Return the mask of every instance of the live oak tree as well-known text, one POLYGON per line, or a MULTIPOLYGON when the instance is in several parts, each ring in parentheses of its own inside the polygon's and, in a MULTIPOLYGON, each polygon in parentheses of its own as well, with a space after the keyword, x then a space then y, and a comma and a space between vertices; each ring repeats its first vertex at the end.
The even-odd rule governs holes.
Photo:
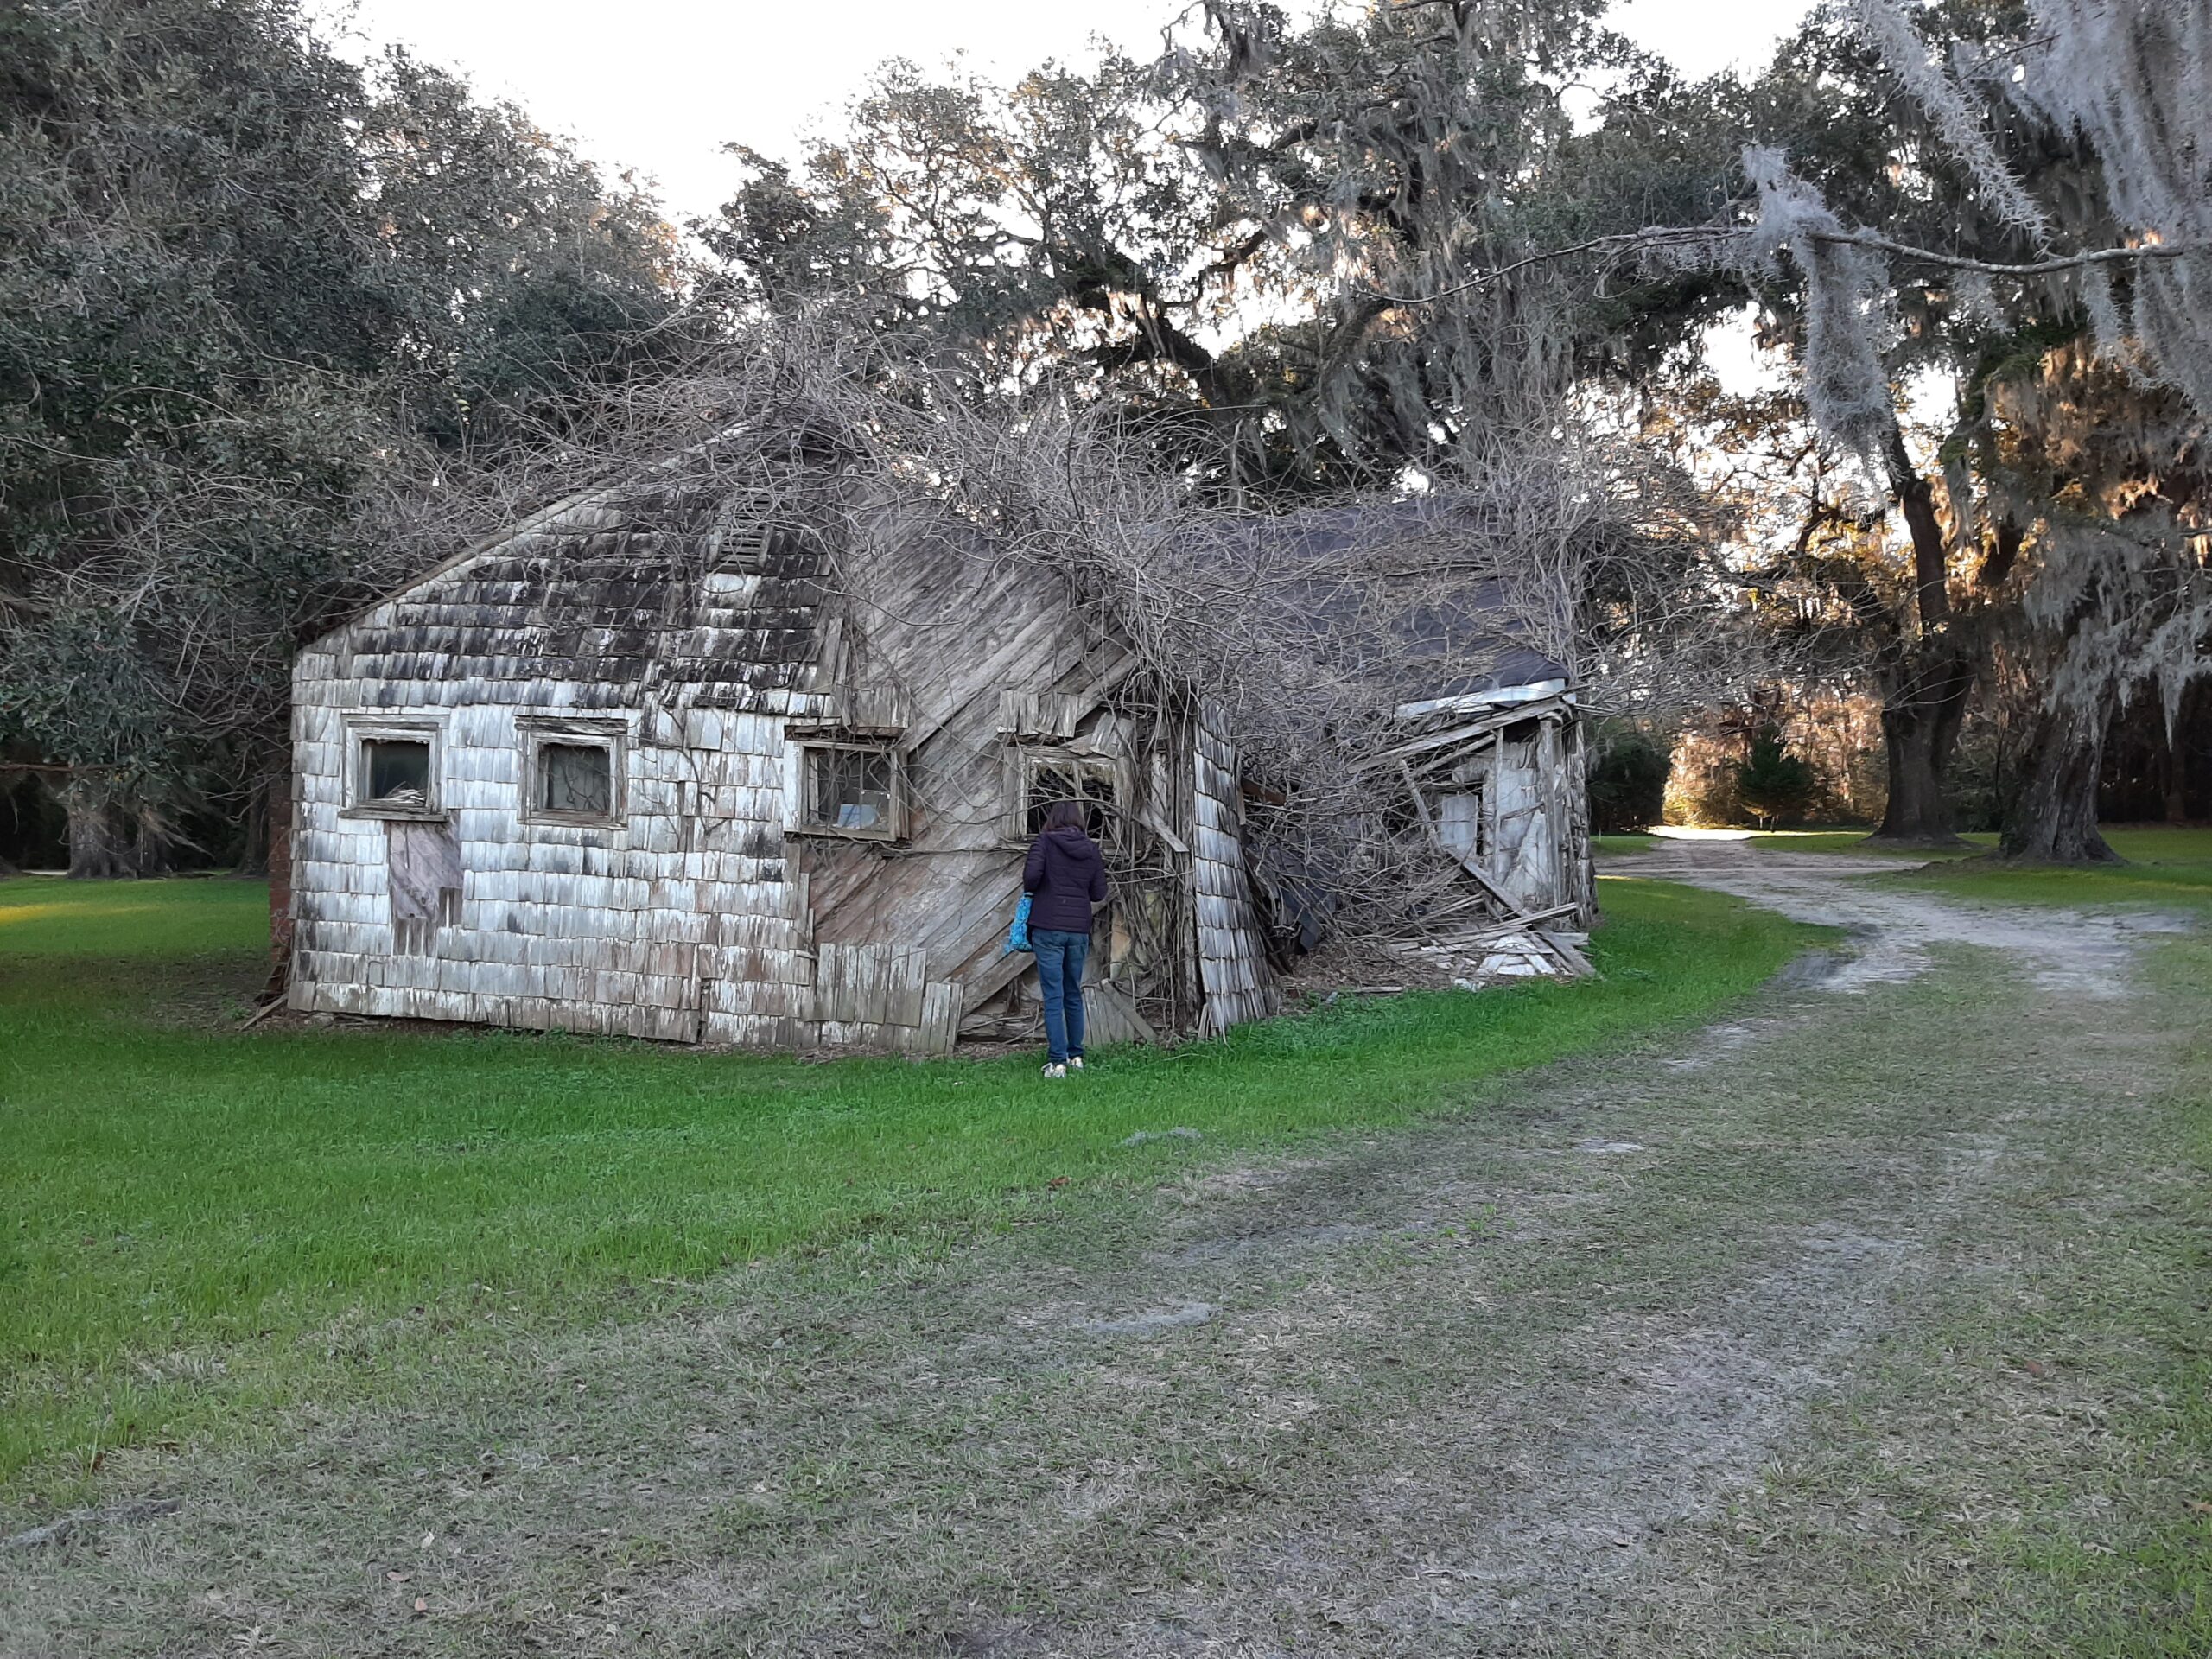
MULTIPOLYGON (((1806 394, 1816 418, 1885 480, 1911 531, 1929 702, 1918 726, 1940 741, 1977 641, 1957 624, 1953 591, 1962 578, 1993 589, 2017 578, 2048 663, 2028 777, 2003 838, 2008 854, 2077 861, 2111 855, 2094 828, 2099 756, 2107 724, 2137 683, 2153 681, 2171 714, 2188 680, 2202 671, 2212 614, 2199 455, 2212 403, 2212 334, 2200 296, 2212 273, 2212 107, 2202 10, 2183 0, 2109 6, 2074 0, 2035 0, 2022 10, 1959 4, 1908 10, 1888 0, 1864 0, 1814 29, 1859 53, 1891 94, 1892 126, 1877 167, 1828 168, 1820 143, 1746 154, 1758 199, 1756 226, 1729 251, 1748 271, 1784 251, 1799 281, 1806 394), (1914 361, 1943 361, 1958 382, 1958 423, 1939 449, 1940 487, 1897 441, 1901 381, 1914 361)), ((1834 81, 1801 78, 1824 96, 1834 81)))
POLYGON ((365 73, 315 38, 292 0, 34 0, 0 15, 0 735, 13 753, 35 753, 68 804, 73 871, 103 875, 161 867, 182 814, 199 798, 237 796, 268 773, 283 741, 289 657, 295 644, 391 575, 396 556, 375 509, 393 491, 420 493, 550 423, 594 385, 641 372, 665 348, 681 299, 671 237, 641 192, 606 182, 512 108, 479 104, 452 78, 395 54, 365 73))
POLYGON ((1650 79, 1573 9, 1406 3, 1290 30, 1268 10, 1214 4, 1207 150, 1243 200, 1300 204, 1309 265, 1335 278, 1316 290, 1309 411, 1340 450, 1390 459, 1440 454, 1527 387, 1587 380, 1621 360, 1649 372, 1636 342, 1679 343, 1723 295, 1753 296, 1795 337, 1811 410, 1834 442, 1862 455, 1902 526, 1908 562, 1874 652, 1891 775, 1884 836, 1922 844, 1952 838, 1943 772, 1994 632, 2044 615, 2052 661, 2034 760, 2007 846, 2042 855, 2094 856, 2095 742, 2133 677, 2157 677, 2169 702, 2204 653, 2203 555, 2189 424, 2155 414, 2161 395, 2201 412, 2207 362, 2191 238, 2205 236, 2203 44, 2179 3, 2108 9, 2053 0, 2029 16, 1967 3, 1905 11, 1871 0, 1847 17, 1821 14, 1753 86, 1679 90, 1650 79), (2157 428, 2158 440, 2073 445, 2066 477, 2012 464, 2063 435, 2067 397, 2021 395, 2051 382, 2070 342, 2094 339, 2102 355, 2147 379, 2126 429, 2157 428), (1932 378, 1951 385, 1958 417, 1928 453, 1909 446, 1899 406, 1932 378), (1566 72, 1611 81, 1601 120, 1584 134, 1540 102, 1566 72), (1620 230, 1619 181, 1644 179, 1646 219, 1675 231, 1620 230), (1761 139, 1737 169, 1715 165, 1714 137, 1761 139))
POLYGON ((1057 377, 1146 413, 1190 419, 1230 438, 1244 480, 1291 489, 1392 483, 1407 465, 1443 465, 1464 436, 1483 437, 1500 422, 1558 418, 1561 395, 1584 372, 1614 371, 1660 356, 1726 288, 1699 272, 1624 281, 1599 294, 1541 265, 1433 303, 1434 291, 1561 239, 1715 208, 1719 133, 1710 105, 1601 26, 1595 0, 1547 0, 1533 6, 1383 5, 1300 23, 1274 8, 1194 7, 1169 30, 1170 51, 1152 66, 1110 54, 1088 73, 1050 65, 1006 86, 889 65, 837 131, 790 165, 742 149, 748 181, 702 234, 741 296, 772 306, 826 292, 866 296, 885 320, 926 327, 1014 382, 1057 377), (1610 88, 1595 126, 1575 118, 1578 89, 1601 81, 1610 88))
POLYGON ((1191 145, 1240 214, 1275 246, 1274 289, 1287 315, 1255 334, 1245 350, 1274 364, 1287 391, 1280 416, 1303 448, 1338 457, 1351 477, 1387 483, 1406 467, 1448 467, 1456 447, 1498 429, 1560 421, 1573 387, 1646 367, 1719 305, 1724 288, 1700 272, 1622 273, 1592 284, 1586 270, 1543 257, 1549 251, 1668 217, 1702 218, 1722 205, 1710 153, 1710 103, 1601 25, 1604 6, 1585 0, 1503 5, 1455 0, 1323 12, 1299 25, 1273 7, 1207 3, 1205 32, 1171 57, 1168 81, 1188 114, 1191 145))
POLYGON ((1166 417, 1162 441, 1172 445, 1175 418, 1241 410, 1261 393, 1253 376, 1229 359, 1217 338, 1267 238, 1232 217, 1180 138, 1147 68, 1110 54, 1089 73, 1047 65, 1003 87, 966 74, 932 79, 903 61, 884 66, 836 135, 811 143, 795 166, 733 144, 747 176, 718 215, 696 226, 734 302, 775 308, 810 305, 826 296, 861 307, 877 327, 931 334, 966 364, 976 385, 1009 391, 1051 381, 1166 417))

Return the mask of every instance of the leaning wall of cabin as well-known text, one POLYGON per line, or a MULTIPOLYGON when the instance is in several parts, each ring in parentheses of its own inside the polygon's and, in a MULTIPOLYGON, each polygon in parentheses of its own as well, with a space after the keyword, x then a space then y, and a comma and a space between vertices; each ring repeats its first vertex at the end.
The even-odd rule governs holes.
POLYGON ((1209 1035, 1274 1012, 1274 993, 1243 857, 1241 783, 1237 756, 1221 710, 1203 706, 1194 724, 1192 748, 1194 823, 1191 842, 1197 942, 1204 1001, 1200 1030, 1209 1035))
POLYGON ((1019 895, 1023 844, 1009 834, 1009 742, 1002 728, 1007 695, 1081 694, 1089 640, 1052 573, 959 540, 961 533, 889 512, 840 554, 841 588, 866 600, 842 607, 842 658, 823 690, 833 709, 859 696, 895 698, 905 714, 899 741, 906 770, 907 834, 895 845, 817 834, 792 838, 816 950, 824 1039, 928 1053, 950 1050, 963 1018, 1027 963, 1004 957, 1006 931, 1019 895))

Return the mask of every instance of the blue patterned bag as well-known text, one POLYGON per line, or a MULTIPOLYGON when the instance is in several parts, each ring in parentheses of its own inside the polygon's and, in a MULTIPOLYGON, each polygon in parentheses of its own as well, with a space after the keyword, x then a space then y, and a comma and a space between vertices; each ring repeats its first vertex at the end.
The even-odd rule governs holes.
POLYGON ((1033 896, 1026 891, 1021 896, 1010 927, 1005 954, 1019 952, 1032 952, 1033 949, 1029 935, 1029 922, 1033 896))

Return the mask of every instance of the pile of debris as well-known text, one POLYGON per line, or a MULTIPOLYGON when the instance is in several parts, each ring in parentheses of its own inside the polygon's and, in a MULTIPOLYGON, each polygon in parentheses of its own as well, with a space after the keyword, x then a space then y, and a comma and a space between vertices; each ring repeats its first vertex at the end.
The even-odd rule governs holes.
POLYGON ((1471 891, 1463 902, 1441 913, 1430 911, 1419 934, 1386 942, 1382 948, 1402 960, 1420 965, 1466 988, 1530 977, 1577 978, 1594 972, 1584 952, 1588 935, 1572 925, 1579 906, 1567 903, 1535 912, 1526 912, 1466 860, 1454 861, 1471 891))

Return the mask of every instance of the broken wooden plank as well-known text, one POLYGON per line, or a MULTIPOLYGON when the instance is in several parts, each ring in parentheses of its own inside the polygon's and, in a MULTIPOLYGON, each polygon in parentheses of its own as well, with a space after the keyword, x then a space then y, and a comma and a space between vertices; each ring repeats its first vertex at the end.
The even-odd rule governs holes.
POLYGON ((1128 1041, 1158 1046, 1160 1035, 1139 1010, 1134 1000, 1119 988, 1105 981, 1084 986, 1087 1024, 1092 1041, 1103 1044, 1128 1041))
MULTIPOLYGON (((1536 936, 1580 977, 1595 976, 1594 967, 1574 946, 1565 940, 1555 931, 1536 930, 1536 936)), ((1560 907, 1563 910, 1573 910, 1577 906, 1571 905, 1560 907)))
POLYGON ((1414 802, 1424 829, 1432 842, 1448 857, 1452 855, 1443 842, 1427 800, 1408 764, 1402 758, 1397 762, 1398 769, 1414 802))
POLYGON ((242 1022, 240 1031, 251 1029, 287 1005, 286 999, 279 995, 269 1001, 242 1022))
POLYGON ((1516 919, 1525 923, 1530 916, 1515 899, 1472 861, 1464 857, 1456 860, 1473 879, 1516 919))
POLYGON ((1567 903, 1542 911, 1475 928, 1448 933, 1439 933, 1429 936, 1433 943, 1447 945, 1471 942, 1517 931, 1537 932, 1540 923, 1567 914, 1576 907, 1573 903, 1567 903))
POLYGON ((1147 799, 1141 807, 1138 815, 1138 822, 1157 836, 1178 855, 1188 857, 1192 852, 1189 845, 1168 826, 1165 820, 1147 799))

